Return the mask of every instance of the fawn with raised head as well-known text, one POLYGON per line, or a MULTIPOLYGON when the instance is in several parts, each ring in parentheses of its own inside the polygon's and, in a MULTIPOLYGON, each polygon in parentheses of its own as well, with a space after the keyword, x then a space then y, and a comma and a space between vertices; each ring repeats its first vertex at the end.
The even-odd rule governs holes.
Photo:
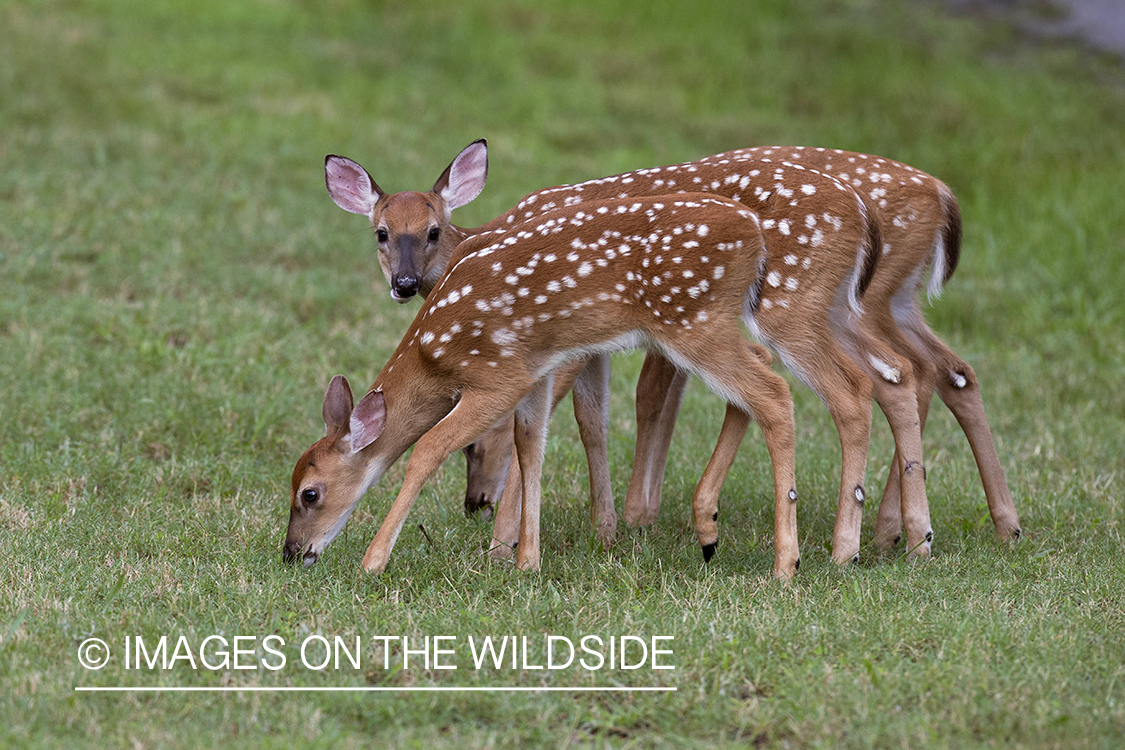
MULTIPOLYGON (((883 158, 835 150, 797 147, 764 147, 735 151, 676 166, 641 170, 579 184, 538 191, 527 196, 518 207, 474 231, 455 228, 452 237, 461 237, 531 219, 538 212, 558 205, 610 195, 634 195, 683 190, 714 191, 752 204, 773 191, 758 178, 774 163, 824 171, 862 192, 886 239, 864 300, 865 324, 896 352, 906 357, 916 372, 917 409, 923 426, 935 385, 965 431, 977 461, 998 537, 1007 539, 1019 536, 1019 523, 989 431, 975 373, 926 326, 916 296, 930 269, 929 294, 937 294, 956 266, 960 240, 960 219, 956 201, 944 183, 920 171, 883 158), (757 171, 747 168, 754 161, 761 162, 757 171)), ((686 377, 655 354, 646 358, 637 395, 638 436, 636 457, 625 505, 625 520, 631 524, 651 524, 658 508, 665 460, 686 377)), ((501 487, 510 443, 503 430, 496 430, 479 454, 489 465, 470 455, 466 510, 489 504, 501 487)), ((876 542, 886 547, 900 537, 901 473, 908 466, 896 452, 878 515, 876 542)), ((616 520, 608 493, 608 478, 595 486, 595 478, 601 474, 591 462, 592 511, 600 532, 614 528, 616 520)), ((599 420, 604 424, 604 406, 598 407, 598 398, 583 398, 587 427, 582 436, 596 435, 599 420)), ((867 362, 878 378, 902 376, 902 370, 887 361, 867 362)), ((567 377, 556 377, 556 400, 566 390, 567 377)), ((801 197, 816 212, 817 195, 801 197)), ((438 247, 435 254, 448 258, 452 250, 438 247)), ((790 224, 801 224, 800 211, 790 218, 790 224)), ((846 258, 854 249, 843 245, 839 250, 846 258)), ((781 204, 778 221, 785 221, 786 206, 781 204)), ((480 149, 479 140, 465 151, 480 149)), ((425 214, 424 204, 416 201, 415 206, 425 214)))
MULTIPOLYGON (((570 359, 639 346, 655 349, 684 369, 695 373, 728 403, 727 420, 737 428, 722 431, 712 464, 729 467, 751 414, 759 424, 772 460, 775 492, 775 575, 789 579, 800 564, 796 538, 795 439, 791 397, 785 381, 769 369, 769 353, 743 338, 740 321, 752 326, 760 308, 765 257, 759 218, 741 204, 718 196, 681 195, 589 203, 544 214, 533 224, 466 240, 450 270, 436 285, 371 389, 354 405, 348 383, 338 375, 330 384, 322 409, 327 434, 300 457, 292 477, 290 519, 282 555, 312 564, 342 528, 362 495, 414 443, 401 491, 363 559, 364 570, 381 573, 422 484, 454 450, 462 448, 514 410, 515 458, 521 468, 522 500, 517 566, 536 570, 539 565, 538 523, 540 479, 553 370, 570 359)), ((722 478, 709 466, 695 501, 702 507, 714 507, 722 478)))
MULTIPOLYGON (((931 535, 921 461, 921 442, 909 366, 862 324, 859 301, 870 278, 879 245, 878 229, 855 189, 830 176, 792 164, 774 163, 767 159, 757 165, 724 161, 716 166, 693 163, 644 170, 532 193, 506 214, 475 230, 457 230, 462 234, 486 233, 535 219, 544 210, 617 196, 696 189, 719 192, 752 205, 763 217, 769 262, 766 299, 755 333, 779 352, 788 367, 826 402, 840 434, 843 462, 833 556, 841 562, 854 559, 858 552, 872 393, 887 413, 903 456, 900 467, 908 476, 909 489, 901 497, 901 506, 911 508, 908 540, 913 554, 928 554, 931 535)), ((638 399, 638 449, 625 518, 638 497, 658 497, 664 457, 652 460, 653 446, 663 444, 664 454, 686 375, 680 374, 675 385, 664 383, 640 392, 638 399), (653 427, 661 418, 666 422, 662 438, 653 427), (656 476, 646 488, 642 481, 656 476)), ((591 466, 593 513, 598 530, 614 528, 616 519, 606 477, 598 486, 593 481, 601 475, 591 466)), ((504 509, 518 514, 518 501, 504 501, 497 522, 495 549, 502 554, 514 539, 518 516, 507 516, 504 509)), ((505 495, 518 497, 519 484, 512 482, 505 495)), ((659 371, 671 374, 677 371, 673 363, 659 371)), ((649 362, 662 361, 658 354, 650 354, 649 362)), ((597 433, 597 424, 582 433, 597 433)), ((510 467, 514 479, 519 466, 510 467)))
POLYGON ((389 194, 381 190, 362 166, 344 157, 329 154, 325 160, 325 181, 330 197, 341 208, 349 212, 367 216, 376 235, 379 262, 396 301, 404 303, 420 292, 425 297, 447 269, 453 249, 470 233, 450 224, 451 211, 476 199, 486 183, 488 166, 486 141, 482 138, 466 147, 442 173, 429 192, 404 192, 389 194))

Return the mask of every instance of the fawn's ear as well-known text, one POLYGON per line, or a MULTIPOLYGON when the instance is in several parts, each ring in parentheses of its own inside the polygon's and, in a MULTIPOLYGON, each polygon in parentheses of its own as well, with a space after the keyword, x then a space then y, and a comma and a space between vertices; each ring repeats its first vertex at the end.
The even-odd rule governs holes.
POLYGON ((352 453, 356 453, 364 449, 378 438, 384 427, 386 412, 385 399, 382 391, 373 391, 368 392, 355 406, 351 413, 350 421, 351 449, 352 453))
POLYGON ((354 214, 369 215, 383 194, 367 172, 361 165, 345 157, 328 154, 325 159, 325 181, 328 192, 333 201, 341 208, 354 214))
POLYGON ((326 436, 330 437, 338 433, 348 424, 353 408, 353 398, 349 383, 343 375, 336 375, 331 380, 325 398, 322 413, 326 429, 326 436))
POLYGON ((478 196, 485 186, 488 168, 487 143, 485 139, 479 139, 465 148, 446 169, 435 183, 432 192, 439 194, 445 203, 447 213, 470 202, 478 196))

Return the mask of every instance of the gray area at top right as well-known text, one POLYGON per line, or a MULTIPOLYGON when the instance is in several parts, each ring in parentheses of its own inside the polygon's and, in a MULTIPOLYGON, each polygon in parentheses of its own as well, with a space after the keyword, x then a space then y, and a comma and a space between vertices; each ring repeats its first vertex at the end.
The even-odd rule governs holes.
POLYGON ((988 16, 1003 15, 1012 18, 1025 30, 1038 36, 1073 38, 1081 40, 1091 47, 1120 55, 1125 61, 1125 0, 948 0, 948 5, 958 13, 975 14, 988 16))

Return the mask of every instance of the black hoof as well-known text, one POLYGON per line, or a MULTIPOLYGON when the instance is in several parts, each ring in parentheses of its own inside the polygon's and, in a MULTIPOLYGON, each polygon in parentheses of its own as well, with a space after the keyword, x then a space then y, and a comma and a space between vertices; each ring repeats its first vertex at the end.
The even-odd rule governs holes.
POLYGON ((716 550, 717 543, 710 543, 712 544, 703 545, 702 550, 703 556, 705 563, 709 562, 713 556, 716 550))

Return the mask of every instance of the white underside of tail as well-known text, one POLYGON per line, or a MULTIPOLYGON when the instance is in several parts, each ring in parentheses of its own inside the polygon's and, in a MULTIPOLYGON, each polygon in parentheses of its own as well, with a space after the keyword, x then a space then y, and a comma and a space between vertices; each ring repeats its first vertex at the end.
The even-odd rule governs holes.
MULTIPOLYGON (((862 306, 858 296, 858 289, 866 263, 868 253, 880 252, 881 248, 869 248, 866 230, 857 250, 857 255, 853 274, 848 281, 847 301, 849 307, 855 315, 862 316, 863 312, 862 306)), ((856 195, 858 210, 865 223, 870 220, 866 206, 863 201, 859 199, 856 195)))
POLYGON ((930 303, 942 294, 946 268, 946 250, 942 232, 938 230, 934 241, 931 268, 931 274, 927 289, 927 298, 930 303))

